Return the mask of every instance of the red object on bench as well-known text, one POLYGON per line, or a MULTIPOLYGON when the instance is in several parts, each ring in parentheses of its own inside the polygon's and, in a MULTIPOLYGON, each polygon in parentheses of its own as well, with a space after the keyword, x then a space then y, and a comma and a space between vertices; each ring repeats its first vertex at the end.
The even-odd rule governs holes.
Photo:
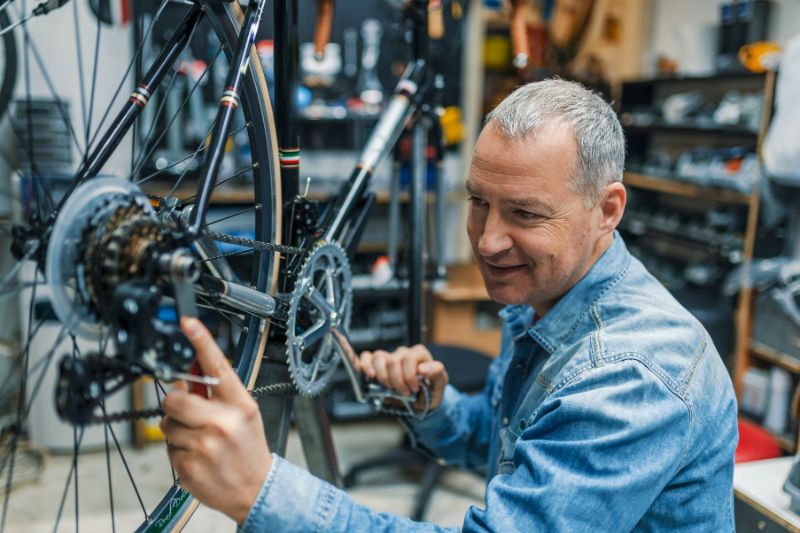
POLYGON ((739 463, 781 457, 784 455, 783 451, 774 436, 764 429, 756 424, 745 420, 739 419, 738 425, 739 433, 739 442, 735 454, 735 462, 739 463))

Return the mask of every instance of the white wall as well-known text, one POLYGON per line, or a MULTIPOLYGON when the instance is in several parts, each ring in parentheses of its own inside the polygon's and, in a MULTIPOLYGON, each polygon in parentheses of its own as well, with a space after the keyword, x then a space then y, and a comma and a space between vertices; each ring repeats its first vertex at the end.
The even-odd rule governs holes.
MULTIPOLYGON (((696 61, 697 50, 692 46, 687 46, 686 34, 700 31, 704 27, 716 36, 715 30, 719 20, 719 6, 730 1, 716 0, 654 0, 652 44, 648 59, 653 60, 660 54, 678 60, 681 64, 696 61)), ((768 38, 784 45, 792 37, 800 33, 800 0, 772 0, 768 38)))
MULTIPOLYGON (((43 65, 55 88, 57 97, 69 103, 71 119, 82 145, 85 136, 84 123, 81 117, 81 103, 73 9, 77 9, 81 40, 87 97, 90 90, 96 30, 96 22, 85 0, 74 0, 60 9, 29 21, 27 27, 31 39, 42 58, 43 65)), ((102 27, 101 34, 96 95, 92 124, 96 127, 130 60, 132 52, 130 27, 102 27)), ((14 169, 7 164, 6 157, 15 160, 16 140, 6 114, 0 125, 0 143, 3 155, 0 159, 0 217, 10 217, 10 199, 4 192, 10 190, 10 174, 14 169)), ((9 298, 0 298, 0 341, 13 339, 18 331, 18 309, 9 298)), ((128 136, 102 171, 125 176, 130 167, 130 141, 128 136)), ((32 98, 53 98, 53 94, 48 88, 41 70, 31 55, 29 64, 30 90, 32 98)), ((14 98, 21 99, 28 95, 25 80, 23 32, 18 28, 15 32, 18 51, 18 71, 14 98)), ((10 257, 8 238, 0 237, 0 275, 5 274, 16 262, 10 257)), ((134 82, 129 80, 122 89, 117 106, 128 99, 134 82)), ((82 157, 73 145, 73 172, 82 157)), ((24 3, 16 1, 8 9, 13 21, 18 18, 13 8, 24 3)), ((35 3, 28 0, 27 5, 30 10, 35 3)), ((106 123, 115 116, 113 111, 106 123)))
MULTIPOLYGON (((97 23, 86 1, 73 0, 60 9, 44 16, 34 18, 27 23, 27 30, 41 57, 42 61, 59 98, 69 103, 71 119, 78 138, 83 146, 85 134, 81 102, 80 79, 78 67, 76 32, 73 10, 77 10, 81 38, 80 43, 83 61, 84 80, 88 111, 97 23)), ((131 59, 132 49, 130 26, 122 27, 102 26, 100 36, 100 48, 97 73, 96 92, 91 124, 94 131, 131 59)), ((53 98, 40 68, 30 53, 30 89, 32 98, 53 98)), ((130 150, 129 137, 123 143, 109 162, 104 172, 124 174, 130 167, 130 150)), ((26 98, 27 92, 23 67, 25 59, 22 31, 16 30, 19 64, 15 98, 26 98)), ((120 94, 116 108, 128 99, 134 85, 133 79, 129 77, 120 94)), ((76 166, 81 156, 73 145, 73 160, 76 166)), ((113 111, 106 124, 114 117, 113 111)), ((27 2, 29 8, 34 4, 27 2)))

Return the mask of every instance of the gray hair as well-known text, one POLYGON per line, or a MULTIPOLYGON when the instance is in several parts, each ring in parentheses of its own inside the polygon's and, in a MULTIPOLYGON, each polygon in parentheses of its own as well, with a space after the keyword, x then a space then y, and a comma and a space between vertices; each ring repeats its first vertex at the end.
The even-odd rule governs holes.
POLYGON ((577 162, 569 181, 572 189, 583 197, 588 207, 597 203, 604 188, 611 183, 622 181, 625 157, 625 141, 623 131, 615 112, 603 99, 578 83, 557 79, 549 79, 527 84, 517 89, 488 114, 485 124, 494 123, 504 135, 510 138, 520 138, 534 133, 550 120, 556 120, 571 128, 577 145, 577 162))

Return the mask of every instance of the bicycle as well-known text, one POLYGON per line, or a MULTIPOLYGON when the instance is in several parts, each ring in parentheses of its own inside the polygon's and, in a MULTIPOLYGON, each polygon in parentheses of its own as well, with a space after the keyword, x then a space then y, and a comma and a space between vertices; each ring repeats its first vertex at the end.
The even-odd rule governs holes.
MULTIPOLYGON (((92 132, 91 121, 95 82, 82 83, 83 131, 68 122, 71 140, 83 155, 61 199, 32 165, 33 210, 29 219, 11 229, 18 266, 4 281, 2 291, 29 291, 28 336, 23 355, 29 355, 31 340, 49 317, 34 304, 42 276, 50 286, 53 310, 63 324, 52 348, 35 364, 24 358, 16 421, 11 430, 10 459, 0 466, 6 488, 0 530, 7 522, 14 452, 25 429, 30 407, 49 368, 56 370, 56 402, 59 415, 73 426, 73 460, 54 518, 58 529, 70 489, 74 491, 75 525, 79 529, 79 451, 89 428, 102 428, 101 448, 106 454, 112 529, 117 527, 111 461, 118 454, 144 518, 133 520, 138 532, 181 529, 197 503, 167 471, 168 490, 158 502, 143 502, 116 434, 115 423, 159 415, 159 409, 111 413, 106 401, 144 375, 154 378, 154 391, 159 403, 168 381, 186 379, 202 394, 215 382, 195 372, 192 349, 175 324, 161 316, 165 304, 180 316, 196 316, 203 307, 219 317, 233 354, 233 366, 249 389, 266 394, 267 413, 278 421, 267 426, 271 449, 283 453, 294 391, 310 398, 323 390, 340 363, 345 366, 357 399, 405 416, 415 416, 414 404, 425 406, 426 397, 404 397, 363 381, 351 364, 346 336, 351 306, 349 254, 357 243, 375 196, 367 188, 373 169, 389 153, 410 119, 414 117, 414 168, 410 204, 423 206, 426 125, 421 109, 430 102, 434 80, 427 61, 429 14, 436 22, 438 1, 395 2, 411 21, 414 53, 350 178, 319 221, 299 188, 295 97, 297 33, 296 0, 275 1, 276 83, 275 121, 266 84, 253 44, 267 1, 250 0, 244 12, 236 1, 188 2, 182 19, 108 126, 104 116, 92 132), (168 96, 164 96, 139 131, 146 130, 143 142, 137 132, 137 121, 161 87, 167 92, 179 83, 180 70, 171 68, 197 38, 205 48, 216 39, 207 64, 188 91, 185 101, 226 61, 227 71, 215 118, 186 157, 149 168, 152 156, 177 119, 166 112, 168 96), (251 189, 242 211, 208 221, 210 198, 235 179, 251 189), (126 134, 134 138, 126 177, 99 177, 114 155, 123 150, 126 134), (234 136, 246 137, 250 150, 228 175, 219 174, 230 160, 226 147, 234 136), (233 217, 249 221, 253 239, 226 234, 212 227, 233 217), (147 183, 170 173, 175 181, 167 194, 147 193, 147 183), (31 260, 41 271, 29 282, 12 284, 17 270, 31 260), (67 339, 72 346, 55 364, 59 344, 67 339), (91 339, 92 352, 75 340, 77 336, 91 339), (263 360, 262 382, 255 386, 263 360), (193 183, 194 193, 183 193, 193 183)), ((410 270, 411 309, 420 309, 423 278, 421 263, 422 213, 418 209, 412 216, 410 249, 416 261, 410 270)), ((144 41, 170 2, 161 0, 144 41)), ((412 321, 412 339, 421 337, 418 314, 412 321)), ((143 52, 139 46, 117 91, 143 52)), ((39 6, 61 7, 67 0, 52 0, 39 6)), ((323 0, 321 14, 330 13, 330 0, 323 0)), ((33 42, 27 53, 39 56, 33 42)))
MULTIPOLYGON (((13 91, 17 76, 17 53, 16 42, 12 33, 0 34, 0 118, 5 113, 11 100, 13 91)), ((11 24, 7 15, 4 11, 0 11, 0 33, 11 24)))

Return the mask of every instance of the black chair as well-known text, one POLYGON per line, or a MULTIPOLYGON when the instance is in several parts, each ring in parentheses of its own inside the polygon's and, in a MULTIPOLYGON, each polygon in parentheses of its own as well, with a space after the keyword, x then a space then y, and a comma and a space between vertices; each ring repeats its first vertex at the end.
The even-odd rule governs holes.
MULTIPOLYGON (((375 468, 421 466, 423 470, 420 486, 411 518, 420 522, 425 514, 433 491, 440 481, 445 471, 445 467, 424 453, 413 448, 409 439, 406 435, 399 447, 381 456, 354 465, 344 477, 344 485, 349 488, 355 485, 359 474, 375 468)), ((491 358, 481 352, 457 346, 432 344, 427 346, 435 359, 440 361, 444 364, 449 376, 449 382, 461 391, 469 393, 479 392, 483 388, 491 358)))

